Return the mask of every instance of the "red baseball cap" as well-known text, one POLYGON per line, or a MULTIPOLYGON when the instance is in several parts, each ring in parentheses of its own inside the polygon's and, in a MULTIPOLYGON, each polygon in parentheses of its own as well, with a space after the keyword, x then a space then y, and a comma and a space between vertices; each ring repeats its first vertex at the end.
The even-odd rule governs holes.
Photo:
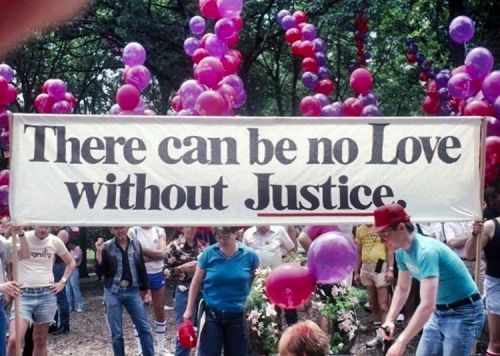
POLYGON ((406 212, 402 206, 398 204, 392 204, 379 207, 374 210, 374 225, 371 230, 372 232, 377 233, 394 224, 410 221, 410 216, 406 212))

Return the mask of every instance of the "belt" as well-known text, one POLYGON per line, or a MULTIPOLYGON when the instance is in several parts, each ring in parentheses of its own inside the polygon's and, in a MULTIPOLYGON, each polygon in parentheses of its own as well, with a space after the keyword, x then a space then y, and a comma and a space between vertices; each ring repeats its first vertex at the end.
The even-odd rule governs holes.
POLYGON ((120 287, 128 287, 130 284, 131 283, 127 280, 121 280, 120 283, 120 287))
POLYGON ((51 291, 50 290, 48 286, 46 287, 29 288, 27 287, 21 288, 21 291, 25 293, 31 294, 42 293, 49 291, 51 291))
POLYGON ((243 312, 244 314, 244 311, 228 311, 220 310, 210 307, 207 305, 205 305, 204 309, 207 314, 212 314, 213 316, 218 315, 224 316, 235 315, 242 315, 243 312))
POLYGON ((481 299, 481 295, 478 293, 476 293, 468 297, 453 303, 449 304, 437 304, 436 307, 437 310, 444 311, 462 306, 469 304, 472 304, 478 300, 481 299))

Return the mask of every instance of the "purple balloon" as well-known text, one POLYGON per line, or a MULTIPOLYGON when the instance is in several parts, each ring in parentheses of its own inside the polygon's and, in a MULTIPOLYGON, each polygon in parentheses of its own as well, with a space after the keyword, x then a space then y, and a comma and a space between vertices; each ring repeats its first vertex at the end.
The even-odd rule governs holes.
POLYGON ((471 76, 473 78, 482 78, 492 71, 494 61, 493 56, 489 50, 482 47, 478 47, 471 50, 467 55, 465 59, 465 64, 467 71, 471 76))
POLYGON ((321 93, 318 93, 313 96, 313 97, 319 100, 320 104, 320 105, 323 109, 323 107, 330 104, 330 101, 326 95, 321 93))
POLYGON ((0 109, 0 130, 4 130, 8 131, 9 129, 9 111, 4 109, 0 109))
POLYGON ((195 51, 199 48, 200 48, 200 42, 197 38, 191 37, 187 37, 189 38, 186 38, 183 45, 185 53, 189 56, 192 57, 195 51))
POLYGON ((372 117, 381 116, 381 112, 379 108, 375 105, 368 105, 363 108, 361 116, 365 116, 372 117))
POLYGON ((7 82, 11 82, 13 80, 14 76, 14 70, 8 65, 4 63, 0 64, 0 76, 4 77, 7 81, 7 82))
POLYGON ((312 42, 315 52, 325 52, 326 50, 326 44, 324 40, 320 38, 314 38, 312 42))
POLYGON ((306 40, 313 41, 315 38, 316 40, 317 31, 315 26, 311 24, 307 24, 303 26, 301 31, 303 39, 306 40))
POLYGON ((195 116, 195 114, 193 110, 194 109, 183 109, 179 111, 176 115, 179 116, 195 116))
POLYGON ((498 118, 491 117, 487 117, 487 137, 492 136, 500 136, 500 120, 496 119, 498 118))
POLYGON ((234 23, 231 19, 225 18, 220 18, 216 23, 214 29, 214 31, 218 38, 222 40, 227 40, 232 37, 235 33, 235 28, 236 30, 234 23))
POLYGON ((435 81, 439 89, 440 88, 446 87, 448 82, 450 78, 450 71, 448 70, 441 70, 440 72, 436 74, 435 81))
POLYGON ((311 72, 304 72, 301 77, 301 81, 305 88, 306 87, 308 89, 313 90, 317 85, 319 79, 317 75, 311 72))
POLYGON ((206 25, 204 18, 200 16, 194 16, 190 19, 189 23, 189 26, 192 33, 196 35, 200 35, 205 31, 206 25))
POLYGON ((70 103, 64 100, 58 100, 52 107, 52 113, 57 114, 69 114, 72 112, 72 108, 70 103))
POLYGON ((321 111, 321 116, 334 117, 338 117, 343 116, 342 104, 338 102, 337 102, 332 103, 332 104, 324 106, 321 111))
POLYGON ((449 26, 449 32, 451 39, 457 43, 464 43, 469 41, 473 37, 475 30, 474 23, 469 17, 463 16, 459 16, 452 20, 449 26))
POLYGON ((3 185, 1 186, 0 187, 0 207, 4 208, 7 207, 8 207, 9 201, 9 186, 7 185, 3 185))
POLYGON ((193 79, 184 82, 179 89, 179 93, 181 100, 183 108, 188 109, 194 109, 196 101, 199 95, 205 91, 205 87, 193 79))
POLYGON ((244 91, 244 86, 243 82, 240 77, 236 74, 226 76, 221 80, 221 84, 227 84, 231 86, 235 91, 237 95, 243 91, 244 91))
POLYGON ((10 149, 10 135, 9 131, 3 130, 0 135, 0 149, 4 150, 5 151, 9 151, 10 149))
MULTIPOLYGON (((496 118, 500 120, 500 95, 494 102, 492 106, 495 114, 496 118)), ((496 136, 500 136, 500 133, 499 135, 496 136)))
POLYGON ((123 50, 122 58, 125 64, 131 67, 138 65, 144 65, 146 58, 146 52, 144 48, 140 43, 136 42, 132 42, 127 44, 123 50))
POLYGON ((292 15, 287 15, 283 17, 281 24, 282 28, 286 31, 292 28, 296 28, 295 19, 292 15))
POLYGON ((119 105, 118 104, 114 104, 109 110, 109 114, 112 115, 119 115, 121 111, 121 109, 119 105))
POLYGON ((327 67, 323 66, 322 66, 318 68, 317 74, 320 80, 327 79, 329 79, 331 75, 330 71, 327 67))
POLYGON ((126 72, 125 79, 125 83, 133 85, 140 91, 142 91, 148 87, 150 83, 151 79, 151 75, 149 70, 145 66, 141 65, 136 66, 132 67, 126 72))
POLYGON ((450 94, 448 88, 444 87, 443 87, 438 90, 438 94, 440 99, 440 101, 446 101, 450 100, 450 94))
POLYGON ((307 255, 307 265, 311 274, 317 283, 324 284, 330 284, 337 283, 343 280, 348 274, 352 272, 356 264, 358 256, 357 247, 353 240, 338 232, 328 232, 319 236, 312 242, 307 255))
POLYGON ((243 0, 217 0, 217 7, 222 18, 223 17, 230 18, 234 18, 239 16, 243 8, 243 0))
POLYGON ((64 99, 67 89, 67 84, 63 81, 59 79, 52 79, 47 86, 47 93, 51 96, 54 101, 58 101, 64 99))
POLYGON ((279 11, 277 15, 277 22, 280 26, 282 25, 282 21, 285 16, 291 16, 291 15, 290 11, 286 10, 287 9, 283 9, 279 11))
POLYGON ((500 71, 493 71, 485 78, 482 84, 482 92, 484 96, 490 103, 494 103, 500 95, 500 71))
POLYGON ((473 89, 473 85, 471 76, 467 73, 458 73, 452 76, 448 82, 447 86, 450 93, 453 98, 463 99, 471 96, 473 89))
POLYGON ((316 52, 315 54, 315 58, 318 65, 319 66, 325 66, 327 63, 327 58, 325 53, 321 52, 316 52))
POLYGON ((374 105, 377 106, 378 104, 378 99, 376 95, 370 92, 365 95, 360 94, 358 97, 361 101, 364 106, 374 105))
POLYGON ((235 108, 239 108, 243 106, 246 103, 247 97, 245 90, 240 91, 242 92, 237 93, 237 96, 235 102, 233 106, 235 108))
POLYGON ((210 55, 219 58, 223 57, 226 54, 227 50, 227 45, 223 40, 219 39, 216 35, 212 34, 210 34, 207 38, 205 44, 205 48, 209 54, 210 55))

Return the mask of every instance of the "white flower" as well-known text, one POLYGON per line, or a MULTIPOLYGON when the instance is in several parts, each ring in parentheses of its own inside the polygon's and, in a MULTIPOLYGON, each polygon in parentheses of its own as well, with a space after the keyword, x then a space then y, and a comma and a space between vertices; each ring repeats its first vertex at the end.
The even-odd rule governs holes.
POLYGON ((265 315, 268 317, 275 317, 277 314, 276 310, 273 304, 269 303, 266 303, 266 308, 265 315))

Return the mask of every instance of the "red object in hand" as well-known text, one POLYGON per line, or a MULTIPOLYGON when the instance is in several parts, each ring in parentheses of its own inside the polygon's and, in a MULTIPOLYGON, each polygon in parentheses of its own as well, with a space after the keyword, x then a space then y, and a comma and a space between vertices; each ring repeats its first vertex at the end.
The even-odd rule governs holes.
POLYGON ((192 323, 190 320, 186 320, 178 326, 177 335, 180 344, 185 348, 190 349, 196 347, 197 339, 195 331, 192 323))

